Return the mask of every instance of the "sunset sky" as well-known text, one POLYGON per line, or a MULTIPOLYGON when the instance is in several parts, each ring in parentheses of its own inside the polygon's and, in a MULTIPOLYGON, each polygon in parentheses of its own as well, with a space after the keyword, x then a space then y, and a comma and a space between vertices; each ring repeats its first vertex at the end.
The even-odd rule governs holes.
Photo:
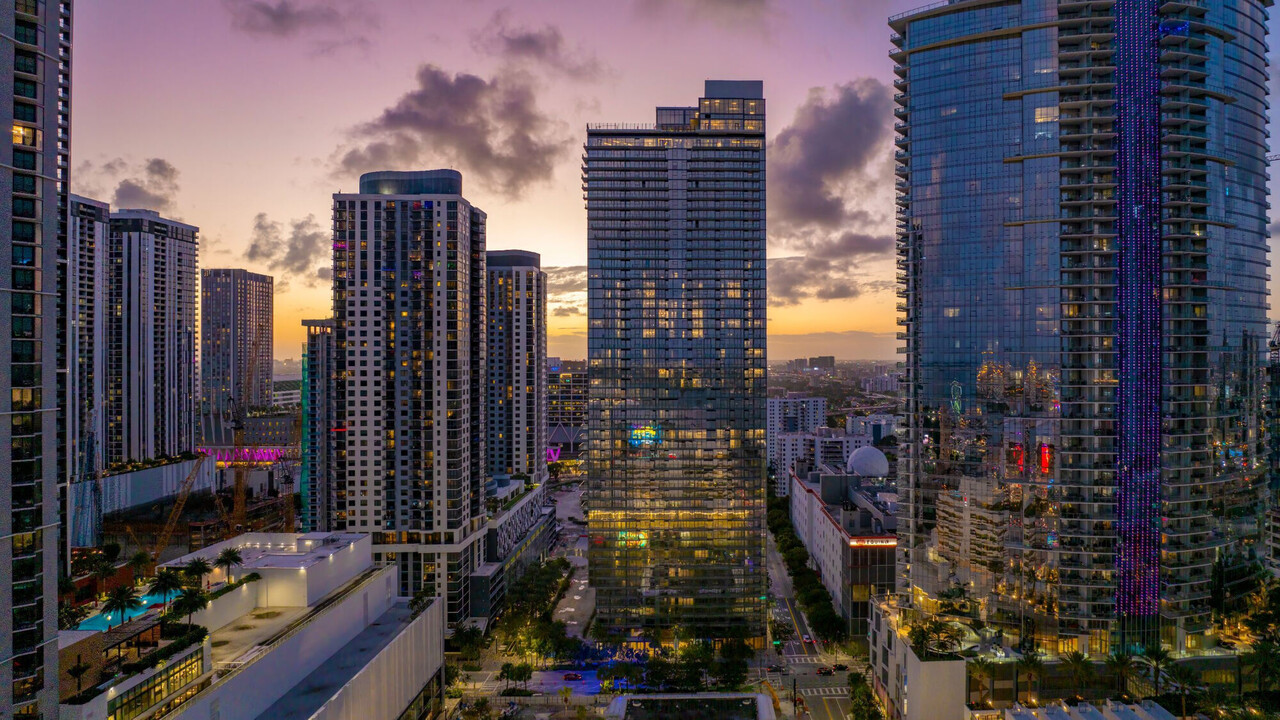
POLYGON ((355 191, 361 171, 452 167, 463 172, 465 196, 488 213, 489 249, 521 248, 539 252, 550 280, 549 354, 572 358, 585 357, 585 219, 580 182, 580 159, 587 122, 652 122, 655 105, 695 105, 705 79, 763 79, 768 106, 770 360, 829 353, 842 358, 894 358, 892 96, 887 16, 917 6, 920 0, 473 0, 199 0, 97 0, 76 6, 73 66, 72 190, 123 207, 147 207, 201 227, 202 267, 243 267, 275 276, 275 357, 286 360, 301 355, 302 319, 329 316, 329 213, 331 193, 355 191))

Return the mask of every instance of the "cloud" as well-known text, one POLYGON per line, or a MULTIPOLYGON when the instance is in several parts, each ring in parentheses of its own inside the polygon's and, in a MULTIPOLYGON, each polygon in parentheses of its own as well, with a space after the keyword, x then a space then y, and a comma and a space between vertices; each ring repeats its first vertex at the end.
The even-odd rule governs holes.
POLYGON ((568 128, 537 108, 532 80, 521 72, 508 72, 489 80, 468 73, 450 74, 432 64, 419 67, 415 87, 375 119, 352 130, 352 143, 337 152, 335 173, 345 177, 373 170, 418 169, 434 164, 455 165, 465 177, 474 178, 494 190, 516 198, 536 184, 551 180, 556 164, 574 144, 568 128))
POLYGON ((585 292, 587 288, 587 266, 583 265, 575 266, 550 266, 543 269, 547 275, 547 282, 548 294, 552 296, 578 292, 585 292))
POLYGON ((178 168, 164 158, 150 158, 140 163, 123 158, 117 157, 96 164, 92 161, 85 161, 80 164, 73 175, 73 192, 89 197, 102 198, 110 197, 110 202, 114 209, 151 209, 175 220, 176 200, 180 188, 178 168))
POLYGON ((524 27, 513 27, 509 22, 509 10, 503 9, 495 13, 484 29, 473 34, 473 46, 477 51, 491 53, 513 63, 541 65, 549 70, 574 80, 589 81, 598 79, 605 74, 605 68, 595 55, 580 48, 575 51, 570 51, 559 28, 548 24, 540 28, 524 27))
POLYGON ((792 305, 808 299, 825 300, 840 300, 856 298, 867 292, 877 293, 890 291, 895 287, 892 280, 875 279, 864 269, 865 261, 874 261, 894 246, 894 238, 890 236, 867 236, 849 232, 810 244, 806 255, 771 258, 767 263, 769 302, 774 305, 792 305))
POLYGON ((838 331, 797 334, 768 334, 768 349, 770 362, 781 362, 790 358, 809 357, 817 355, 834 355, 840 360, 880 360, 896 362, 898 342, 894 333, 881 333, 861 331, 838 331))
POLYGON ((775 225, 835 229, 853 220, 865 219, 865 213, 852 206, 847 195, 851 184, 873 180, 887 156, 891 131, 892 100, 889 88, 877 80, 862 79, 834 87, 831 92, 814 88, 796 112, 793 122, 774 137, 769 153, 771 218, 775 225))
POLYGON ((336 28, 342 21, 342 16, 336 8, 322 3, 310 3, 299 0, 224 0, 223 4, 231 15, 233 27, 249 34, 288 38, 309 30, 336 28))
POLYGON ((673 9, 682 11, 691 17, 715 21, 757 22, 768 16, 774 8, 772 0, 638 0, 636 10, 643 15, 649 15, 666 12, 673 9))
POLYGON ((574 305, 562 305, 555 308, 552 314, 556 317, 565 317, 580 316, 584 314, 578 306, 574 305))
POLYGON ((266 213, 258 213, 255 217, 249 245, 244 254, 245 259, 266 264, 269 269, 300 277, 307 277, 308 284, 314 284, 319 277, 315 267, 318 262, 329 257, 329 244, 330 236, 317 222, 314 215, 291 221, 287 238, 280 222, 271 220, 266 213))

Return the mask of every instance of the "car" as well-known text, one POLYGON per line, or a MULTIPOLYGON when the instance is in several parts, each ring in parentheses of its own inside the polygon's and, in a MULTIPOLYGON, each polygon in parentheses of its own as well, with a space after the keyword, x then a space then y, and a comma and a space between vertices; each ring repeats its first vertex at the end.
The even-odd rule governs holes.
POLYGON ((835 671, 846 671, 849 669, 847 665, 842 663, 836 663, 832 666, 835 671))
POLYGON ((835 671, 831 668, 827 667, 820 667, 816 670, 816 674, 822 676, 833 676, 835 671))
POLYGON ((786 671, 786 666, 779 664, 774 664, 767 667, 768 672, 785 673, 786 671))
POLYGON ((563 675, 563 681, 581 681, 584 677, 579 673, 574 672, 570 672, 563 675))
POLYGON ((812 644, 813 642, 812 638, 807 634, 803 634, 805 635, 802 635, 802 640, 803 642, 808 644, 812 644))

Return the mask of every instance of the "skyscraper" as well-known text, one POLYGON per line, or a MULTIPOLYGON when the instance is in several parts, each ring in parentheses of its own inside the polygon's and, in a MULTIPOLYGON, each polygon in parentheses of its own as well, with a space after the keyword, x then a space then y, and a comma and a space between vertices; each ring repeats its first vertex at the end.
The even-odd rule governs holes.
POLYGON ((301 411, 302 417, 300 492, 302 499, 302 526, 305 532, 346 529, 345 490, 334 483, 336 440, 336 354, 333 319, 301 321, 307 333, 302 359, 301 411))
POLYGON ((201 269, 201 369, 202 409, 206 411, 225 411, 231 398, 244 407, 264 407, 272 405, 273 355, 273 278, 241 269, 201 269))
POLYGON ((487 386, 482 372, 485 356, 485 214, 462 197, 462 175, 452 169, 418 172, 378 172, 361 175, 359 193, 333 195, 333 282, 336 350, 335 485, 346 494, 346 530, 374 533, 376 557, 398 564, 402 592, 411 595, 425 586, 447 600, 447 621, 452 625, 471 617, 467 579, 483 559, 484 403, 487 386))
POLYGON ((537 253, 515 250, 487 251, 487 355, 485 368, 487 375, 487 450, 489 476, 498 478, 522 475, 539 484, 545 481, 547 473, 546 275, 540 268, 540 258, 537 253))
POLYGON ((1262 375, 1266 343, 1266 18, 1268 2, 1122 0, 1109 4, 1041 0, 1016 4, 953 2, 892 18, 898 95, 899 260, 906 356, 899 589, 920 611, 939 612, 938 593, 961 593, 1012 642, 1096 653, 1162 644, 1179 651, 1200 648, 1213 611, 1248 582, 1263 501, 1262 375), (961 514, 972 522, 941 522, 961 514))
POLYGON ((590 399, 589 404, 590 573, 597 592, 597 622, 619 634, 655 631, 668 638, 677 625, 709 639, 743 633, 752 640, 763 638, 765 615, 764 517, 765 487, 765 106, 761 82, 709 81, 697 107, 658 107, 654 126, 589 124, 583 170, 588 218, 590 399))
POLYGON ((108 300, 106 382, 107 433, 106 456, 107 465, 191 452, 196 445, 196 423, 199 394, 196 364, 198 248, 198 227, 163 218, 152 210, 125 209, 112 213, 110 221, 107 288, 108 300))
POLYGON ((7 113, 12 130, 11 152, 0 166, 0 206, 11 224, 0 235, 0 258, 10 266, 3 275, 0 308, 0 358, 5 364, 0 376, 0 484, 0 598, 0 704, 11 717, 57 718, 57 583, 59 563, 59 482, 66 477, 65 443, 68 417, 61 406, 66 390, 66 307, 59 299, 67 284, 66 271, 70 109, 72 3, 23 0, 7 5, 0 15, 0 27, 12 47, 0 60, 10 97, 0 112, 7 113))
POLYGON ((548 444, 560 449, 562 459, 567 460, 579 453, 587 438, 587 410, 589 383, 586 362, 548 357, 548 444))
MULTIPOLYGON (((67 378, 64 410, 68 425, 67 442, 63 450, 67 458, 67 483, 92 480, 104 467, 104 449, 107 439, 104 402, 106 377, 106 278, 109 271, 107 260, 109 225, 109 206, 103 202, 73 195, 69 199, 67 283, 62 299, 68 311, 67 326, 67 378)), ((65 530, 70 545, 97 545, 97 523, 93 513, 79 514, 69 510, 65 530)))

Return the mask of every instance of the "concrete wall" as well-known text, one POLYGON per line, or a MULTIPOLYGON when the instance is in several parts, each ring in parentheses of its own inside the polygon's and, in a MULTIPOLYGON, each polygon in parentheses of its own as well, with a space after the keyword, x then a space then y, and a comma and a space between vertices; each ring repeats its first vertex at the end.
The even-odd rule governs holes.
POLYGON ((168 718, 188 720, 224 720, 228 718, 256 718, 359 633, 394 603, 398 586, 395 568, 386 568, 359 590, 350 594, 291 636, 235 673, 226 676, 213 686, 172 713, 168 718))
POLYGON ((905 642, 900 644, 906 648, 905 653, 906 675, 904 679, 905 693, 904 715, 906 720, 963 720, 966 708, 966 664, 964 660, 942 660, 923 662, 910 649, 905 642))
POLYGON ((444 602, 436 601, 428 608, 312 716, 310 720, 395 720, 427 683, 443 667, 444 602))
POLYGON ((264 583, 260 580, 245 584, 224 595, 212 600, 206 609, 194 614, 191 622, 205 627, 211 633, 221 628, 258 607, 259 590, 258 586, 264 583))

